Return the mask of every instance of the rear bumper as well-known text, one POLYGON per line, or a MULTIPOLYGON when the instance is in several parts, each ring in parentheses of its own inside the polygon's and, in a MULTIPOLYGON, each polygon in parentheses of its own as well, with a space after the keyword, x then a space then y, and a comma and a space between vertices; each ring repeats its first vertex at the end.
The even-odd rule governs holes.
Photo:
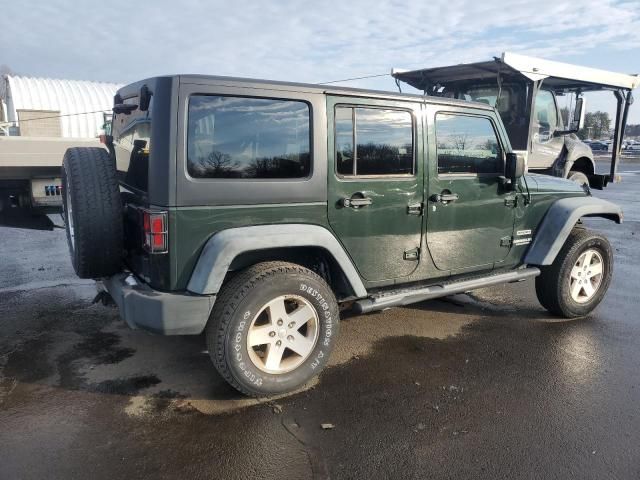
POLYGON ((138 280, 131 273, 123 272, 103 280, 103 285, 118 306, 121 316, 131 328, 137 328, 164 335, 189 335, 202 333, 205 327, 215 300, 215 295, 199 295, 180 293, 167 293, 154 290, 138 280))

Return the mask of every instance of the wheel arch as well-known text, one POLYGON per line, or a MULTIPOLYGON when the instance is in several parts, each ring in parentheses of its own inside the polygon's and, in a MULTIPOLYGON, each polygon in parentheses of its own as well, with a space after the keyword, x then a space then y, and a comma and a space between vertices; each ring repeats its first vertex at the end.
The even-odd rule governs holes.
POLYGON ((275 224, 233 228, 216 233, 207 242, 197 262, 187 287, 190 292, 198 294, 216 294, 219 290, 228 274, 258 262, 277 260, 289 261, 301 264, 323 276, 334 290, 342 291, 346 296, 361 297, 367 296, 366 290, 350 258, 333 234, 326 228, 316 225, 294 224, 275 224))
POLYGON ((595 175, 595 165, 593 159, 585 156, 582 156, 571 162, 568 162, 568 169, 565 176, 569 175, 571 171, 576 171, 581 172, 588 176, 595 175))
POLYGON ((552 204, 537 229, 532 243, 525 256, 524 263, 531 265, 551 265, 577 222, 584 217, 599 217, 608 219, 620 224, 623 220, 623 213, 621 207, 608 201, 593 197, 573 197, 557 200, 552 204))

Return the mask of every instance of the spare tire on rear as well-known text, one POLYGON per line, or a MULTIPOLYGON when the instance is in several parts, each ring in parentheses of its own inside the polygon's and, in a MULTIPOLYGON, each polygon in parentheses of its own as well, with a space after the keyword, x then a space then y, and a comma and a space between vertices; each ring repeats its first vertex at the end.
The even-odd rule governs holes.
POLYGON ((67 149, 63 160, 62 175, 64 216, 68 243, 73 266, 76 273, 80 278, 98 278, 113 275, 121 270, 123 245, 123 228, 122 207, 115 163, 104 148, 93 148, 77 147, 67 149))

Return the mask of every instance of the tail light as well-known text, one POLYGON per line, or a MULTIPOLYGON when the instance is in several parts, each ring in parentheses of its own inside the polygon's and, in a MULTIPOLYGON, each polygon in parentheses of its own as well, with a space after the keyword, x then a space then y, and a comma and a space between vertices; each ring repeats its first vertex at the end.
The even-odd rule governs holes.
POLYGON ((168 223, 167 212, 142 210, 143 215, 144 249, 150 253, 156 254, 165 253, 168 251, 168 223))

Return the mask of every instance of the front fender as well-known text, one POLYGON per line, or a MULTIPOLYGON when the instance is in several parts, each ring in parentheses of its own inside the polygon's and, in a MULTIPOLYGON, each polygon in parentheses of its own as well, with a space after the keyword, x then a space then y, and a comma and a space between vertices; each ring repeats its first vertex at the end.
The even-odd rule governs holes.
POLYGON ((571 197, 557 200, 551 206, 537 229, 534 239, 524 259, 525 263, 531 265, 548 265, 552 264, 578 220, 583 217, 603 217, 619 223, 623 222, 623 213, 621 207, 608 201, 593 197, 571 197))
POLYGON ((573 167, 574 163, 579 159, 585 159, 589 161, 591 165, 591 171, 595 172, 595 162, 593 157, 593 153, 590 147, 578 139, 569 136, 565 138, 566 157, 566 161, 564 165, 563 177, 566 178, 573 167))
POLYGON ((198 294, 216 294, 219 290, 232 261, 239 255, 246 252, 276 248, 297 247, 320 247, 327 251, 337 262, 351 286, 356 297, 365 297, 367 292, 350 258, 333 234, 325 228, 316 225, 296 224, 273 224, 233 228, 227 229, 213 235, 206 244, 198 260, 187 287, 188 291, 198 294))

